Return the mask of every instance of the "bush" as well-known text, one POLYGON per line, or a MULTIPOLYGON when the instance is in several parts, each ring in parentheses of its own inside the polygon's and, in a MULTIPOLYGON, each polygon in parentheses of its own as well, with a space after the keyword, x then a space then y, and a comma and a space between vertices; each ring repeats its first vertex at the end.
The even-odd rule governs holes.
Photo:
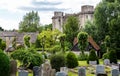
POLYGON ((43 55, 46 60, 48 58, 46 53, 44 52, 40 53, 43 55))
POLYGON ((89 51, 91 52, 90 53, 88 58, 87 63, 89 63, 89 61, 97 61, 97 64, 99 64, 99 60, 96 54, 94 49, 93 49, 89 51))
POLYGON ((102 59, 109 59, 109 52, 105 53, 104 52, 102 59))
POLYGON ((50 53, 54 54, 59 51, 61 50, 61 49, 60 45, 56 45, 52 47, 50 51, 50 53))
POLYGON ((60 54, 56 54, 52 56, 51 55, 50 61, 52 68, 56 69, 56 71, 60 71, 60 67, 65 67, 66 59, 65 61, 65 56, 60 54))
POLYGON ((66 57, 66 64, 68 68, 76 68, 74 67, 78 66, 78 61, 76 56, 73 52, 69 52, 66 57))
POLYGON ((9 76, 10 68, 10 61, 7 55, 5 54, 0 50, 0 76, 9 76))
POLYGON ((35 51, 31 49, 25 50, 27 49, 21 49, 14 51, 11 55, 12 58, 16 60, 18 60, 22 63, 21 64, 24 68, 28 68, 28 66, 31 70, 33 67, 34 66, 40 66, 43 62, 42 55, 41 55, 35 51))
POLYGON ((83 60, 87 60, 88 58, 88 54, 84 54, 80 53, 78 56, 78 60, 83 61, 83 60))
POLYGON ((117 60, 116 51, 115 50, 111 50, 109 54, 110 63, 116 63, 117 65, 117 60))

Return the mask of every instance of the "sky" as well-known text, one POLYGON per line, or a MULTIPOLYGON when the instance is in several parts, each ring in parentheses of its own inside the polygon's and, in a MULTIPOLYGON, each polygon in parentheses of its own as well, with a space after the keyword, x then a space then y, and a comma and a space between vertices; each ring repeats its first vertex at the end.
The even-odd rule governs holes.
POLYGON ((20 28, 19 27, 19 22, 23 20, 23 16, 27 13, 31 11, 37 11, 39 15, 40 19, 40 23, 43 25, 52 23, 52 19, 51 19, 54 14, 54 11, 61 11, 65 13, 77 13, 81 11, 81 6, 84 5, 91 5, 95 6, 101 1, 99 0, 0 0, 0 27, 1 27, 6 30, 11 30, 20 28))

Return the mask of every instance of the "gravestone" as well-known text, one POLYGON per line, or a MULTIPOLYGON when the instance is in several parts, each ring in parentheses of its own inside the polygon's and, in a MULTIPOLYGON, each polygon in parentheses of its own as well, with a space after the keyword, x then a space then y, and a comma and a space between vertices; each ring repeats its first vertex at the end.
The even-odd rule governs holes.
POLYGON ((50 76, 55 76, 56 72, 56 71, 57 70, 53 69, 52 68, 50 76))
POLYGON ((42 67, 41 70, 42 68, 41 72, 41 76, 49 76, 51 72, 52 68, 51 70, 51 65, 48 63, 44 63, 43 65, 42 63, 42 67))
POLYGON ((10 63, 10 76, 16 76, 17 70, 17 62, 15 60, 11 60, 10 63))
POLYGON ((112 65, 111 68, 113 69, 117 69, 120 68, 116 65, 112 65))
POLYGON ((107 76, 107 74, 99 74, 101 73, 97 74, 97 76, 107 76))
POLYGON ((64 72, 57 72, 55 76, 66 76, 68 75, 64 72))
POLYGON ((117 69, 112 69, 111 74, 113 76, 119 76, 119 70, 117 69))
POLYGON ((89 65, 97 65, 97 61, 89 61, 89 65))
POLYGON ((19 76, 28 76, 28 71, 24 70, 19 70, 18 75, 19 76))
POLYGON ((110 65, 110 60, 109 59, 105 59, 104 61, 104 65, 110 65))
POLYGON ((80 67, 78 71, 78 76, 86 76, 86 69, 84 67, 80 67))
POLYGON ((63 72, 68 73, 68 68, 66 67, 61 67, 60 70, 60 72, 63 72))
POLYGON ((96 75, 99 74, 105 74, 105 69, 104 65, 97 65, 96 68, 96 75))
POLYGON ((40 67, 38 66, 34 66, 33 69, 33 76, 39 76, 40 74, 39 75, 40 71, 40 67))

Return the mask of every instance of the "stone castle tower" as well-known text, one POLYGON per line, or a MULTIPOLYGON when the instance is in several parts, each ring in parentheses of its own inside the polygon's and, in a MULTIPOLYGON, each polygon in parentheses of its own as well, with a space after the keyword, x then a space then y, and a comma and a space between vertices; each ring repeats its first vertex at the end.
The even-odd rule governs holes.
POLYGON ((79 22, 79 28, 84 28, 84 25, 87 20, 93 21, 94 7, 95 6, 87 5, 83 5, 85 6, 81 6, 81 12, 74 14, 65 14, 65 16, 63 12, 54 12, 54 16, 52 18, 52 23, 53 27, 51 28, 56 29, 57 29, 61 31, 62 32, 63 32, 63 28, 62 27, 66 21, 69 16, 74 16, 78 18, 79 22))

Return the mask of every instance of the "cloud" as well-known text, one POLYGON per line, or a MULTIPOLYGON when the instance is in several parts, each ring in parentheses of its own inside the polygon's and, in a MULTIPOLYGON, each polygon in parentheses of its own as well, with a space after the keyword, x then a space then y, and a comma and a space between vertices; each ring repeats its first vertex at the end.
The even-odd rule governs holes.
POLYGON ((20 7, 19 9, 26 11, 32 11, 30 10, 37 11, 41 11, 45 12, 52 11, 62 11, 67 10, 69 9, 61 8, 49 7, 20 7))
POLYGON ((62 4, 62 2, 58 2, 56 1, 52 2, 48 1, 32 1, 32 4, 36 6, 37 5, 41 5, 39 6, 44 5, 48 5, 46 6, 50 5, 51 6, 58 5, 62 4))

